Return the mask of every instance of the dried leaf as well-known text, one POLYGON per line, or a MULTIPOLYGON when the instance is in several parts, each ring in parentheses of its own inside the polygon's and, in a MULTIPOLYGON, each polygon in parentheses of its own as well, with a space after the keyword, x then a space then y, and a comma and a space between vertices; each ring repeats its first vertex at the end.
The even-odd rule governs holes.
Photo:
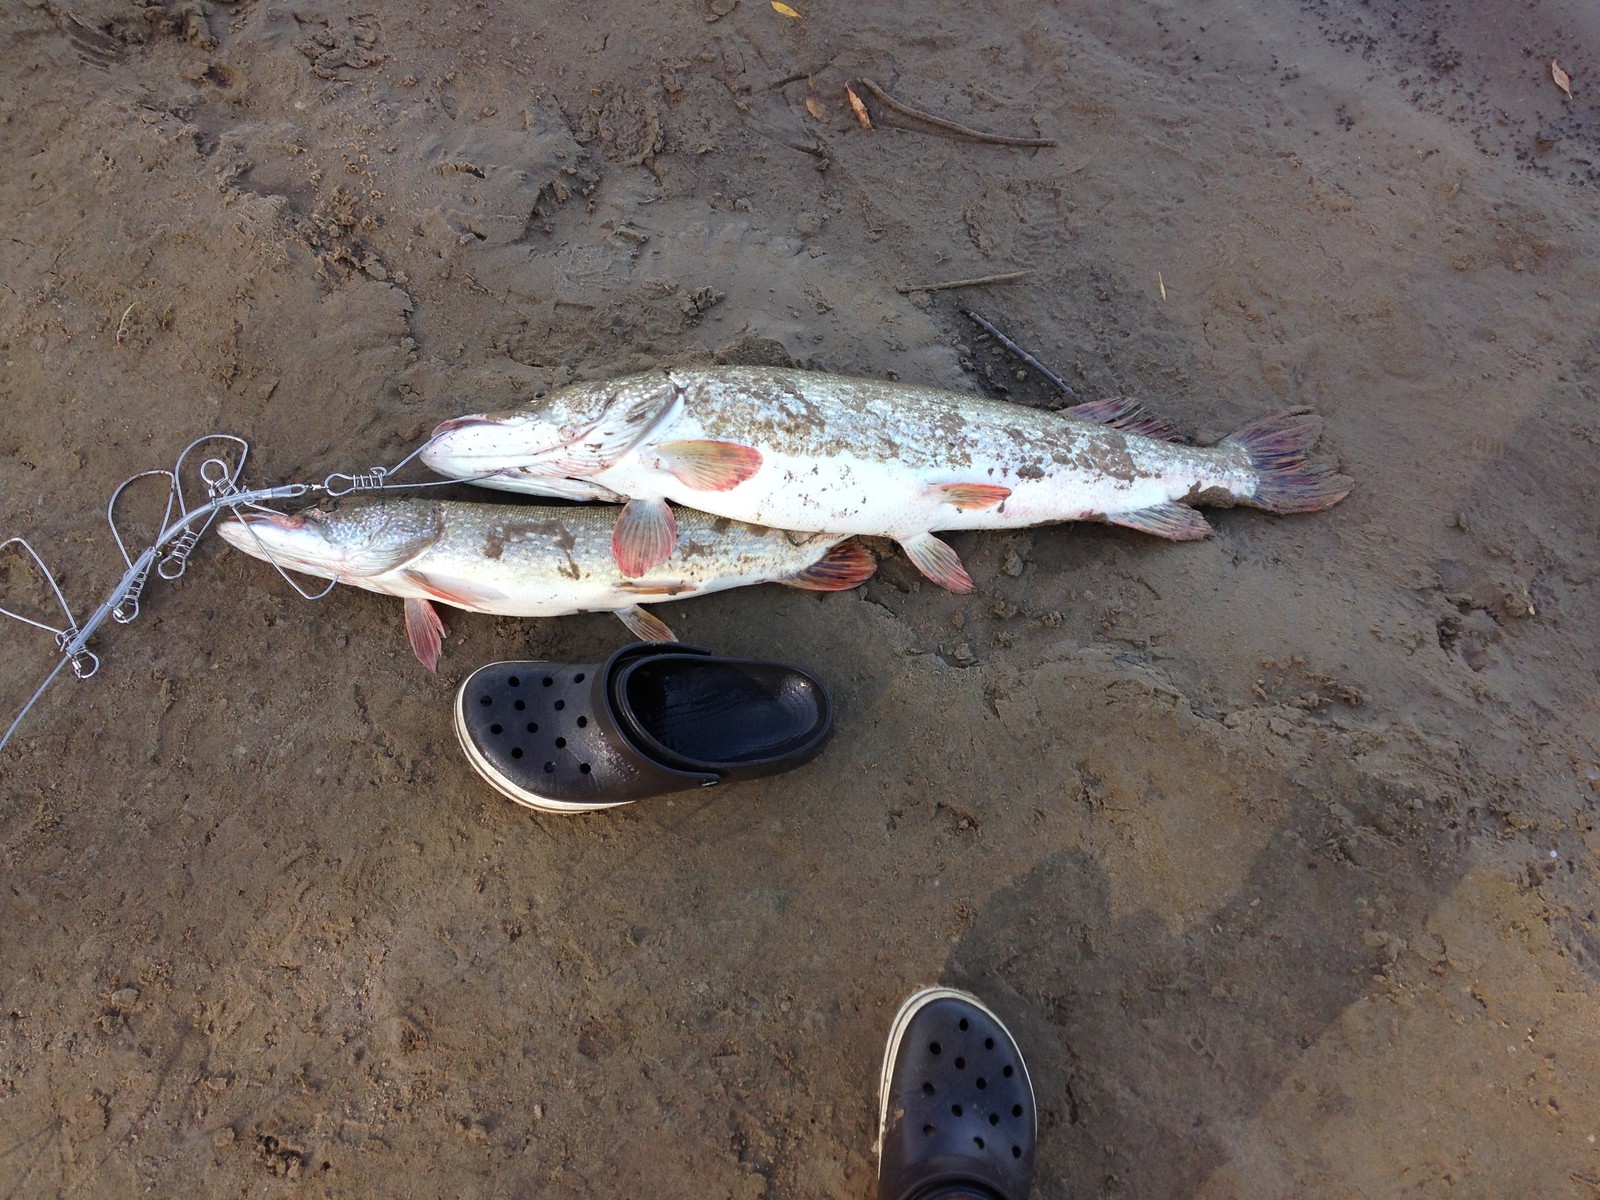
POLYGON ((850 106, 857 120, 863 128, 871 130, 873 126, 870 117, 864 104, 851 85, 846 84, 845 89, 850 106))
POLYGON ((772 0, 771 7, 779 14, 794 19, 801 19, 801 14, 789 5, 778 0, 772 0))
POLYGON ((1571 80, 1569 74, 1560 67, 1557 60, 1552 59, 1550 70, 1552 77, 1557 86, 1564 92, 1570 101, 1573 97, 1570 85, 1571 80))
POLYGON ((807 97, 805 101, 805 106, 814 118, 823 122, 827 121, 826 111, 820 101, 814 97, 807 97))

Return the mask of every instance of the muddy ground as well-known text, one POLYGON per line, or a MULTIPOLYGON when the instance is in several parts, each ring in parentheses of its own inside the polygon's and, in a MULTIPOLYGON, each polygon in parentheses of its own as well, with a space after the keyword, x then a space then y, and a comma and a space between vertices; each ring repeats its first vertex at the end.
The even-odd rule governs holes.
MULTIPOLYGON (((33 539, 84 616, 121 572, 101 514, 114 485, 215 429, 251 440, 250 483, 308 480, 398 460, 440 419, 647 364, 769 360, 1065 404, 976 333, 962 306, 994 319, 1089 395, 1135 395, 1204 441, 1285 404, 1314 406, 1356 491, 1334 511, 1293 518, 1223 511, 1213 540, 1177 545, 1098 525, 952 537, 979 585, 969 597, 928 587, 886 544, 879 578, 853 594, 754 588, 659 609, 687 641, 810 664, 835 690, 838 734, 825 756, 792 776, 587 818, 543 817, 502 800, 465 765, 449 728, 453 687, 478 664, 505 656, 598 660, 628 637, 609 615, 530 622, 455 614, 437 679, 409 656, 398 602, 347 589, 306 604, 264 566, 207 540, 179 584, 150 587, 138 622, 103 628, 97 677, 57 682, 0 758, 0 1195, 870 1197, 875 1085, 886 1024, 908 990, 936 979, 977 990, 1012 1024, 1033 1065, 1041 1112, 1036 1195, 1054 1197, 1600 1196, 1600 757, 1597 487, 1599 20, 1587 0, 1535 3, 801 3, 795 20, 756 0, 395 5, 24 0, 0 12, 0 530, 33 539), (851 117, 842 89, 865 76, 905 101, 983 129, 1058 139, 1048 150, 985 145, 851 117), (901 294, 898 286, 1027 268, 1025 280, 975 290, 901 294)), ((0 679, 8 720, 53 662, 49 636, 7 623, 0 679)), ((1 568, 12 603, 37 594, 14 557, 1 568)))

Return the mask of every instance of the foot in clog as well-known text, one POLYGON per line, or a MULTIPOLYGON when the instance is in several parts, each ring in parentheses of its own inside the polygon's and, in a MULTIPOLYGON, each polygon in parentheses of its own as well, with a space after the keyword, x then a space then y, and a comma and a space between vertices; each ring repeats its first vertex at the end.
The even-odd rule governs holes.
POLYGON ((942 1200, 968 1196, 972 1200, 1025 1200, 1030 1186, 1037 1129, 1035 1101, 1031 1081, 1017 1045, 1001 1020, 975 997, 953 989, 934 987, 918 991, 903 1004, 891 1027, 880 1081, 879 1170, 878 1200, 942 1200))
POLYGON ((469 763, 497 789, 513 801, 544 811, 570 813, 607 809, 650 797, 785 772, 819 755, 831 732, 832 705, 825 687, 808 672, 789 664, 720 658, 701 648, 672 643, 634 643, 596 665, 534 661, 493 663, 469 675, 456 696, 455 729, 469 763))

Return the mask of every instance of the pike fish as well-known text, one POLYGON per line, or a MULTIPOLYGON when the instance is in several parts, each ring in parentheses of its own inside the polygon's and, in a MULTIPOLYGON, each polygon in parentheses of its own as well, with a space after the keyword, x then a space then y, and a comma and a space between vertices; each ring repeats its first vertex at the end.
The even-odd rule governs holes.
POLYGON ((1257 507, 1276 513, 1315 512, 1339 502, 1353 485, 1330 460, 1310 455, 1321 433, 1321 419, 1298 410, 1261 417, 1213 446, 1185 445, 1170 424, 1128 399, 1099 400, 1055 413, 968 394, 790 369, 730 367, 663 371, 565 387, 521 409, 460 417, 440 424, 421 457, 437 473, 511 491, 625 502, 613 532, 614 554, 624 576, 643 576, 670 555, 679 533, 669 500, 738 520, 794 530, 821 530, 895 538, 922 574, 954 592, 971 591, 973 582, 954 552, 934 530, 1018 527, 1079 520, 1108 522, 1176 541, 1206 537, 1213 529, 1194 505, 1257 507))
POLYGON ((593 611, 613 611, 640 640, 675 641, 672 630, 640 606, 766 582, 822 591, 850 589, 872 576, 876 563, 869 551, 840 534, 792 532, 754 526, 686 509, 678 512, 679 537, 671 557, 632 577, 621 574, 611 549, 615 508, 484 504, 410 498, 334 502, 292 514, 247 510, 218 524, 222 536, 234 547, 289 569, 405 599, 406 630, 416 656, 428 670, 435 671, 445 628, 431 604, 436 601, 469 611, 510 616, 554 616, 593 611))

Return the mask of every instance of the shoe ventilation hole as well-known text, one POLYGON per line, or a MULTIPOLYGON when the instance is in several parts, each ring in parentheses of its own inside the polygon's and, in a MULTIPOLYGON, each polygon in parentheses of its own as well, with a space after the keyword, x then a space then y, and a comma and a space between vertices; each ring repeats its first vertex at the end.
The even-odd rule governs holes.
POLYGON ((579 769, 581 773, 586 775, 591 772, 591 764, 586 762, 580 764, 579 769))
POLYGON ((1000 1119, 999 1114, 991 1112, 988 1119, 991 1126, 998 1126, 1000 1119))
POLYGON ((1022 1152, 1020 1146, 1013 1145, 1012 1150, 1013 1159, 1020 1159, 1022 1156, 1022 1152))
POLYGON ((964 1032, 969 1029, 969 1022, 967 1018, 962 1018, 959 1022, 959 1029, 964 1032))
POLYGON ((582 683, 585 678, 585 673, 579 673, 574 676, 574 683, 582 683))
POLYGON ((973 1140, 978 1149, 985 1149, 985 1144, 983 1138, 980 1136, 975 1136, 973 1140))
POLYGON ((987 1081, 983 1076, 976 1079, 976 1085, 979 1090, 984 1090, 987 1086, 987 1081))
POLYGON ((1006 1078, 1011 1078, 1014 1073, 1013 1066, 1008 1065, 1003 1068, 1002 1074, 1006 1078))
POLYGON ((562 710, 565 708, 565 704, 564 700, 557 699, 552 706, 557 710, 562 710))
POLYGON ((964 1057, 958 1056, 954 1061, 954 1065, 957 1070, 964 1070, 966 1063, 964 1057))
POLYGON ((526 727, 526 731, 531 734, 538 732, 538 726, 536 722, 529 722, 526 727))
POLYGON ((936 1090, 934 1085, 930 1082, 925 1082, 922 1086, 922 1090, 924 1094, 930 1096, 934 1095, 936 1090))
POLYGON ((553 677, 547 676, 542 679, 542 685, 545 687, 552 687, 554 682, 553 677))
POLYGON ((521 682, 520 677, 513 675, 508 678, 508 685, 513 688, 519 687, 521 682))
POLYGON ((483 695, 480 700, 480 705, 487 707, 492 705, 493 703, 492 697, 488 695, 483 695))
POLYGON ((588 720, 586 716, 579 716, 576 721, 577 728, 584 728, 588 725, 588 720))
POLYGON ((500 723, 495 723, 490 726, 490 734, 498 735, 503 732, 503 727, 500 723))
POLYGON ((931 1124, 925 1124, 923 1128, 924 1135, 930 1137, 934 1136, 936 1132, 936 1127, 931 1124))
POLYGON ((1011 1111, 1014 1118, 1020 1118, 1023 1114, 1023 1107, 1019 1104, 1014 1104, 1011 1111))
POLYGON ((515 701, 513 706, 516 711, 524 711, 526 708, 526 702, 520 699, 515 701))
POLYGON ((940 1043, 936 1042, 929 1043, 929 1053, 936 1056, 941 1053, 941 1048, 940 1043))
POLYGON ((556 769, 556 764, 552 761, 547 761, 544 765, 544 771, 548 774, 553 774, 556 769))
POLYGON ((561 749, 566 747, 567 743, 565 738, 557 738, 555 741, 556 748, 561 749))
POLYGON ((953 1104, 951 1107, 951 1112, 953 1116, 960 1117, 963 1115, 963 1107, 959 1104, 953 1104))
POLYGON ((995 1045, 993 1037, 985 1039, 985 1048, 988 1050, 993 1050, 995 1045))
POLYGON ((511 751, 511 757, 514 759, 522 759, 524 752, 521 747, 514 747, 511 751))

